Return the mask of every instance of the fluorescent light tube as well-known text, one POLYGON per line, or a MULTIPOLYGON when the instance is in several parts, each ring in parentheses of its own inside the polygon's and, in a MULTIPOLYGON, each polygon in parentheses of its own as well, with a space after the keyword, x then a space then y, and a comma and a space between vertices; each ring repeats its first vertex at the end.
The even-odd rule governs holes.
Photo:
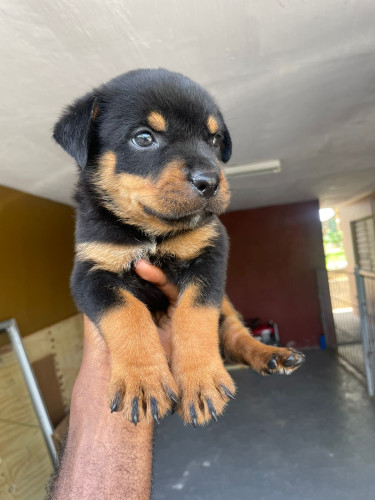
POLYGON ((273 173, 277 173, 281 172, 281 165, 280 160, 271 160, 268 161, 237 166, 227 167, 224 168, 224 172, 228 178, 244 176, 260 175, 273 173))

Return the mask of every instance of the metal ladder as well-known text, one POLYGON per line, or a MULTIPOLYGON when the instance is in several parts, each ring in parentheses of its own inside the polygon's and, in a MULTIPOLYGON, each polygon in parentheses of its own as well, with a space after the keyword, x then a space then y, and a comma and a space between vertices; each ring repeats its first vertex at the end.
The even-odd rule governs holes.
POLYGON ((53 466, 57 464, 57 453, 52 438, 52 434, 54 430, 38 385, 37 381, 23 344, 22 339, 17 323, 15 319, 10 319, 5 321, 0 322, 0 333, 5 332, 7 333, 14 349, 16 355, 24 377, 28 391, 40 425, 53 466))

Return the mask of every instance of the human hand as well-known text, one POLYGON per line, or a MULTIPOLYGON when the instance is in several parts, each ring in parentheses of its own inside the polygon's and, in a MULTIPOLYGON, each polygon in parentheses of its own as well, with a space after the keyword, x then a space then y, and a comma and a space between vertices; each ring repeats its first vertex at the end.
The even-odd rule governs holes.
POLYGON ((171 320, 177 304, 178 296, 178 290, 177 286, 168 281, 162 270, 154 266, 149 262, 145 260, 139 260, 135 266, 135 271, 141 278, 154 284, 169 300, 169 306, 166 313, 157 313, 154 318, 158 331, 161 343, 169 360, 171 352, 171 339, 172 333, 171 320))

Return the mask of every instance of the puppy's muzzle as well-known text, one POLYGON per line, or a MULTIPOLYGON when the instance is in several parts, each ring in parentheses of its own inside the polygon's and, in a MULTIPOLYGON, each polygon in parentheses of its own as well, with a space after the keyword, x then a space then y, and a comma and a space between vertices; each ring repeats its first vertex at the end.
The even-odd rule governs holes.
POLYGON ((198 193, 208 199, 212 198, 218 192, 220 180, 218 173, 211 171, 197 171, 192 174, 190 178, 190 182, 198 193))

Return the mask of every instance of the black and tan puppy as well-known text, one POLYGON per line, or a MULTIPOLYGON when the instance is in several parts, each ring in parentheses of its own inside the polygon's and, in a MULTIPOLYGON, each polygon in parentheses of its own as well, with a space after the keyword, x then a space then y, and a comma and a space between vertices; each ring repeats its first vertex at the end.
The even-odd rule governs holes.
POLYGON ((182 75, 161 69, 133 71, 120 76, 75 101, 64 113, 54 128, 54 138, 77 162, 80 168, 77 192, 76 258, 71 280, 72 292, 79 309, 95 323, 106 340, 111 355, 111 377, 109 389, 109 403, 112 411, 123 411, 126 418, 136 423, 144 418, 157 420, 175 405, 184 421, 201 424, 221 414, 235 387, 223 364, 219 351, 219 319, 222 346, 227 357, 249 364, 260 373, 289 373, 303 363, 303 355, 292 350, 266 346, 252 339, 224 294, 228 243, 226 233, 217 216, 227 208, 230 196, 228 186, 221 167, 231 157, 231 139, 221 113, 210 95, 197 84, 182 75), (160 343, 152 313, 167 309, 167 300, 154 286, 138 277, 133 268, 134 262, 141 258, 148 259, 162 269, 179 290, 179 300, 173 319, 172 355, 169 365, 160 343))

